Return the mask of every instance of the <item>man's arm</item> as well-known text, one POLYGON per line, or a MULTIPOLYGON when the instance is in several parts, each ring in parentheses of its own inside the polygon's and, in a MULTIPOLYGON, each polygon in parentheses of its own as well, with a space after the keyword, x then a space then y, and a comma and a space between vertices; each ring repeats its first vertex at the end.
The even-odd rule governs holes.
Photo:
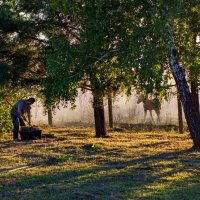
POLYGON ((18 105, 17 106, 17 112, 19 116, 19 117, 23 118, 22 107, 23 109, 23 101, 20 101, 18 105))
POLYGON ((20 100, 16 107, 17 108, 17 112, 19 119, 20 117, 23 121, 27 121, 26 117, 24 116, 24 112, 22 112, 23 108, 24 108, 25 102, 24 100, 20 100))
POLYGON ((28 119, 29 126, 31 126, 31 115, 30 111, 31 107, 29 106, 27 111, 28 119))

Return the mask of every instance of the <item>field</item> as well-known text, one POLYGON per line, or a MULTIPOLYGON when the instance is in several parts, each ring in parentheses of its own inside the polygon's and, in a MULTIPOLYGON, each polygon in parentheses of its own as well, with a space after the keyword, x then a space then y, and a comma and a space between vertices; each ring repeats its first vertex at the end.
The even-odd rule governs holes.
POLYGON ((69 127, 55 128, 45 128, 43 131, 43 137, 41 140, 13 143, 11 135, 0 138, 0 199, 3 200, 38 200, 42 199, 57 200, 65 199, 106 200, 151 199, 168 199, 173 200, 178 199, 182 200, 187 199, 196 200, 200 199, 200 152, 192 148, 192 142, 187 132, 181 135, 172 131, 171 132, 161 131, 141 132, 128 129, 110 130, 109 132, 110 138, 95 138, 94 129, 87 127, 69 127))

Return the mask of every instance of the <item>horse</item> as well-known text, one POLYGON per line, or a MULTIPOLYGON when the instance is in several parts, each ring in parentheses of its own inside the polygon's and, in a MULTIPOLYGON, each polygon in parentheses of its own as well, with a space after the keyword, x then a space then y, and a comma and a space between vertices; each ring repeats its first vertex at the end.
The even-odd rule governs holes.
POLYGON ((144 112, 144 122, 146 122, 146 115, 148 110, 150 112, 150 116, 153 123, 155 123, 155 122, 152 115, 152 110, 154 110, 156 112, 157 116, 157 122, 160 122, 160 108, 161 110, 160 105, 158 99, 154 98, 155 99, 145 99, 143 95, 141 95, 138 97, 137 104, 138 104, 142 102, 143 102, 144 112))

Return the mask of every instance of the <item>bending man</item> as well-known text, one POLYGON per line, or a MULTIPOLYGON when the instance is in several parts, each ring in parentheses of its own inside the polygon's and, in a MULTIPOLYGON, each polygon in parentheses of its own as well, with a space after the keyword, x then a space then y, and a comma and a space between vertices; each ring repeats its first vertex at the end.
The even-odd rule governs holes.
POLYGON ((24 114, 27 113, 28 117, 28 123, 30 127, 31 125, 31 114, 30 116, 31 105, 35 102, 35 98, 32 97, 28 99, 22 99, 20 100, 12 107, 11 112, 12 122, 14 127, 13 132, 13 138, 15 141, 19 141, 18 140, 19 124, 21 126, 25 126, 24 120, 26 120, 26 117, 25 119, 24 114))

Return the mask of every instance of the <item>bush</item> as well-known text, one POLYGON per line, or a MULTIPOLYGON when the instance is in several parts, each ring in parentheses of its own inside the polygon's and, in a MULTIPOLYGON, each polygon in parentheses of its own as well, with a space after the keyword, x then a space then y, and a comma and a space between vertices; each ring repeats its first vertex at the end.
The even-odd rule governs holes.
POLYGON ((4 96, 3 98, 2 93, 0 93, 0 135, 2 135, 2 134, 10 132, 12 129, 12 123, 10 115, 10 112, 11 106, 9 106, 5 103, 4 96))
POLYGON ((21 94, 10 90, 9 91, 10 93, 11 91, 12 95, 8 95, 9 93, 8 94, 8 89, 0 88, 0 136, 6 133, 7 133, 11 132, 13 128, 12 121, 10 114, 10 113, 12 106, 13 105, 14 105, 16 101, 20 99, 21 94))

